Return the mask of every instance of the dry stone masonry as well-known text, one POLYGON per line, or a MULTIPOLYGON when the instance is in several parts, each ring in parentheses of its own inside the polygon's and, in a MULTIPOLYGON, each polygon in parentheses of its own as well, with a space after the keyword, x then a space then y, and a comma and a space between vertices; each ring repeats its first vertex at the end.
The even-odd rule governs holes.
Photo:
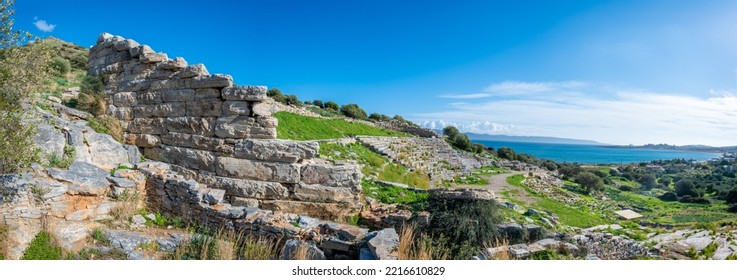
MULTIPOLYGON (((224 190, 224 199, 233 204, 303 214, 324 214, 327 210, 340 209, 356 212, 362 207, 359 203, 361 174, 358 167, 353 165, 337 166, 316 163, 313 159, 319 152, 318 142, 301 142, 276 139, 277 119, 273 117, 273 101, 269 99, 264 86, 235 86, 230 75, 210 74, 203 64, 190 65, 182 58, 171 59, 164 53, 156 52, 150 47, 122 37, 105 33, 100 35, 95 46, 91 48, 88 66, 89 74, 103 76, 108 114, 120 119, 126 132, 126 142, 141 148, 145 157, 172 164, 178 171, 212 188, 224 190)), ((210 199, 217 200, 219 195, 210 199)))

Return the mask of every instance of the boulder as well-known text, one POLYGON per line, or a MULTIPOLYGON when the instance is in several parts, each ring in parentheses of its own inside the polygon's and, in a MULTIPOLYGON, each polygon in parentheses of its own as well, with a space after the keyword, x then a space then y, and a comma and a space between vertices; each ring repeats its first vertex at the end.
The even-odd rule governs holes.
POLYGON ((296 239, 290 239, 286 241, 282 251, 283 253, 281 259, 286 260, 296 260, 300 259, 311 260, 326 260, 324 252, 317 247, 314 243, 310 242, 303 241, 296 239), (307 248, 299 248, 303 246, 307 248), (302 251, 305 250, 306 252, 302 251))
POLYGON ((203 199, 207 204, 213 205, 224 202, 223 201, 225 196, 225 190, 219 189, 211 189, 204 195, 203 199))
POLYGON ((227 87, 222 89, 222 98, 226 100, 243 101, 263 101, 268 98, 266 94, 267 90, 265 86, 234 86, 232 87, 227 87))
POLYGON ((247 159, 267 161, 272 161, 289 163, 293 163, 303 159, 313 159, 319 152, 319 147, 318 143, 313 141, 305 142, 286 140, 269 140, 247 139, 237 140, 234 147, 235 157, 247 159))
POLYGON ((34 135, 33 139, 36 146, 40 148, 42 157, 47 158, 54 155, 60 158, 64 155, 64 148, 66 144, 66 139, 64 133, 58 131, 52 126, 44 123, 38 124, 38 132, 34 135))
POLYGON ((377 232, 375 236, 368 241, 368 247, 374 257, 379 260, 397 260, 397 250, 399 246, 399 237, 397 233, 394 228, 387 228, 377 232))
POLYGON ((103 169, 112 169, 124 163, 130 163, 128 149, 120 143, 107 134, 88 132, 84 134, 88 148, 91 163, 103 169))
POLYGON ((361 190, 361 185, 360 184, 362 176, 358 166, 354 165, 345 165, 337 166, 325 164, 311 164, 302 166, 301 175, 301 181, 306 184, 317 184, 331 187, 344 188, 348 188, 354 190, 361 190))
POLYGON ((47 171, 51 177, 57 180, 70 183, 67 192, 73 195, 83 195, 98 196, 103 194, 109 190, 110 182, 105 178, 110 174, 98 167, 84 162, 76 161, 70 166, 69 170, 63 170, 55 168, 48 168, 47 171))
POLYGON ((211 186, 211 187, 224 189, 228 195, 240 197, 263 199, 287 199, 289 196, 289 189, 281 184, 274 182, 257 181, 251 180, 237 179, 217 176, 215 184, 211 186))
POLYGON ((300 171, 298 166, 293 164, 255 161, 250 160, 225 157, 218 157, 215 163, 215 171, 219 176, 230 177, 241 179, 264 181, 270 181, 282 183, 297 183, 300 179, 300 171))

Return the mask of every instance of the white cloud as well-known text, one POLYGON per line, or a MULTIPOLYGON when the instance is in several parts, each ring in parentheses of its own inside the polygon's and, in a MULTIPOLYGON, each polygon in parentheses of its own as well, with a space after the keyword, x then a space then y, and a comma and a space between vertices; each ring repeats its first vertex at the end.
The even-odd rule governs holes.
POLYGON ((476 99, 490 97, 492 97, 526 95, 542 93, 570 91, 582 88, 587 86, 587 84, 582 82, 576 81, 554 82, 533 82, 509 81, 505 81, 500 83, 495 83, 488 86, 480 93, 462 94, 450 94, 440 95, 441 98, 464 99, 476 99))
POLYGON ((509 96, 472 103, 455 103, 448 106, 448 110, 430 113, 413 115, 413 119, 427 127, 441 128, 451 123, 466 132, 495 134, 552 136, 594 140, 607 143, 622 144, 668 143, 677 144, 737 145, 737 96, 728 90, 715 91, 711 97, 697 97, 668 93, 615 89, 608 86, 583 83, 531 83, 505 82, 490 86, 497 90, 532 93, 545 91, 542 95, 534 94, 527 96, 509 96))
POLYGON ((56 25, 47 23, 45 20, 41 20, 36 17, 34 17, 35 22, 34 23, 35 26, 40 30, 44 32, 51 32, 55 29, 56 25))

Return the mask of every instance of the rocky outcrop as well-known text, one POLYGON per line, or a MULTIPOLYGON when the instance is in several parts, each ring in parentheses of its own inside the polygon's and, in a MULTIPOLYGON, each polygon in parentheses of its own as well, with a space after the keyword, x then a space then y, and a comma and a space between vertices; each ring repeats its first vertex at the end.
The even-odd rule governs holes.
MULTIPOLYGON (((140 147, 147 158, 169 163, 186 177, 213 188, 225 190, 224 200, 231 203, 302 214, 328 213, 335 209, 342 209, 344 213, 356 213, 361 207, 359 202, 361 175, 359 167, 316 164, 314 160, 319 150, 318 142, 302 142, 276 139, 277 119, 271 115, 278 110, 267 96, 265 86, 237 86, 230 75, 210 74, 203 64, 190 65, 182 58, 171 59, 165 54, 131 40, 104 33, 90 51, 88 70, 90 74, 104 76, 106 99, 108 104, 107 113, 123 122, 126 143, 140 147)), ((56 139, 55 135, 44 135, 49 139, 56 139)), ((221 197, 209 196, 213 202, 221 197)), ((58 145, 51 148, 58 150, 58 145)))

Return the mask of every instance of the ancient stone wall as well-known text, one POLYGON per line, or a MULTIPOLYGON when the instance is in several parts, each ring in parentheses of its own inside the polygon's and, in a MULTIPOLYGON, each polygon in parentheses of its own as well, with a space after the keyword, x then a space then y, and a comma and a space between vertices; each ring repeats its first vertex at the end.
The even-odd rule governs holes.
POLYGON ((317 142, 302 142, 276 139, 277 119, 271 116, 273 112, 264 86, 235 86, 230 75, 210 74, 203 64, 188 65, 183 58, 169 59, 165 53, 158 53, 149 47, 131 40, 105 33, 98 38, 96 45, 91 48, 88 66, 89 74, 102 76, 105 83, 105 93, 108 106, 107 113, 123 122, 126 142, 142 148, 145 157, 173 164, 178 171, 210 187, 225 190, 226 198, 231 204, 312 215, 334 209, 360 210, 361 174, 358 167, 353 165, 337 166, 316 163, 314 159, 318 154, 319 146, 317 142))

